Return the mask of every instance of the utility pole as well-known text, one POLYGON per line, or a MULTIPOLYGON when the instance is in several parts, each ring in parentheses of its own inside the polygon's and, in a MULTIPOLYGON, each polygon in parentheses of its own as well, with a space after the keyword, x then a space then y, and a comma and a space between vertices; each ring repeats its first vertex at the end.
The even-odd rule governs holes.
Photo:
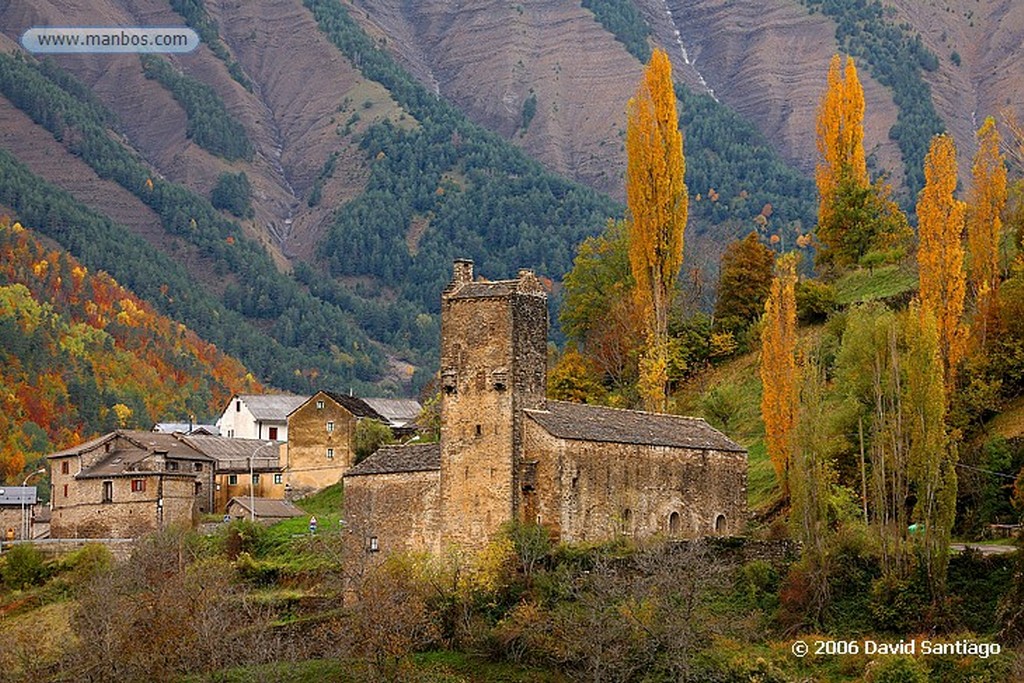
POLYGON ((31 526, 26 516, 26 511, 25 500, 28 492, 23 489, 27 487, 28 480, 37 475, 46 473, 46 468, 40 468, 27 476, 22 482, 21 503, 21 519, 22 525, 21 540, 32 540, 28 537, 31 535, 31 526))

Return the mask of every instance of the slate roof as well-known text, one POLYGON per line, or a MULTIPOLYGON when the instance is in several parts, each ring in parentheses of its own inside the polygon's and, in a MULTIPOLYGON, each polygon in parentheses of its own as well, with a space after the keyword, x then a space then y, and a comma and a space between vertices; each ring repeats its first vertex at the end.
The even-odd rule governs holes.
POLYGON ((383 446, 356 466, 348 470, 344 475, 346 477, 378 474, 440 470, 440 444, 436 443, 399 446, 383 446))
POLYGON ((408 399, 364 398, 363 401, 393 426, 403 426, 415 421, 423 408, 417 400, 408 399))
POLYGON ((185 422, 167 422, 163 423, 156 423, 151 431, 158 433, 204 434, 211 435, 219 435, 219 427, 215 425, 189 423, 185 422))
POLYGON ((734 442, 700 418, 686 417, 665 414, 626 410, 548 400, 545 410, 525 410, 528 416, 553 436, 569 440, 662 446, 706 450, 745 452, 744 448, 734 442))
POLYGON ((142 448, 152 452, 166 453, 169 458, 177 458, 207 460, 213 459, 197 451, 190 445, 182 435, 132 430, 120 430, 118 433, 142 448))
POLYGON ((253 469, 280 469, 280 441, 232 438, 206 435, 179 435, 181 440, 194 449, 217 461, 217 471, 249 470, 249 457, 253 457, 253 469))
POLYGON ((238 395, 232 400, 241 400, 247 407, 256 420, 286 422, 288 415, 310 398, 309 396, 299 396, 284 394, 252 394, 248 395, 238 395))
POLYGON ((112 432, 93 439, 48 455, 47 458, 55 458, 71 456, 86 452, 103 445, 106 442, 117 437, 118 432, 112 432))
POLYGON ((354 416, 358 418, 368 418, 384 422, 388 421, 362 398, 347 395, 324 390, 323 393, 342 406, 354 416))
POLYGON ((215 459, 193 447, 185 441, 186 437, 179 434, 167 434, 136 430, 118 430, 70 448, 48 455, 48 458, 75 456, 101 447, 108 442, 114 442, 117 446, 90 467, 81 471, 76 477, 90 478, 126 474, 153 473, 161 472, 170 476, 190 474, 188 472, 162 471, 156 468, 156 463, 144 463, 148 459, 158 453, 170 460, 191 460, 211 461, 215 459))
POLYGON ((228 509, 233 504, 237 504, 248 512, 254 510, 256 518, 266 519, 271 518, 290 518, 304 515, 305 513, 291 502, 279 499, 253 498, 251 508, 249 496, 235 496, 227 504, 228 509))
POLYGON ((0 486, 0 506, 20 506, 23 504, 27 506, 35 505, 38 501, 37 496, 37 487, 33 486, 0 486))

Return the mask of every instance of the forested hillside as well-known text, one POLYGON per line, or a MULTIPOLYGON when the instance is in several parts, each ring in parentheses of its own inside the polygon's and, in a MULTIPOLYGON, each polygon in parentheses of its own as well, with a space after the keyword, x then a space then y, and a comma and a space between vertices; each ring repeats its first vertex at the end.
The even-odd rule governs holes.
POLYGON ((156 420, 209 419, 216 416, 233 393, 260 390, 260 385, 242 365, 180 323, 156 312, 154 308, 102 271, 90 270, 64 250, 48 246, 31 231, 5 217, 0 218, 0 396, 3 404, 0 419, 0 479, 11 479, 51 451, 118 427, 150 428, 156 420))
MULTIPOLYGON (((815 222, 808 113, 822 81, 814 57, 844 48, 858 57, 871 107, 866 126, 872 172, 890 172, 904 208, 912 211, 924 141, 942 124, 927 88, 952 67, 937 49, 935 24, 919 25, 900 5, 773 2, 764 7, 764 24, 747 20, 761 11, 748 3, 594 0, 567 8, 534 1, 508 7, 457 8, 428 2, 400 7, 391 3, 281 0, 237 7, 213 0, 172 2, 103 0, 91 8, 57 4, 2 9, 7 38, 17 38, 21 28, 63 20, 81 23, 145 21, 190 24, 205 44, 193 54, 140 59, 134 55, 3 59, 6 98, 57 140, 70 158, 87 162, 97 177, 116 181, 157 224, 145 236, 150 247, 181 263, 187 284, 224 310, 220 318, 151 298, 161 311, 175 315, 242 359, 262 381, 292 390, 331 385, 385 393, 413 393, 432 375, 437 341, 436 300, 454 256, 472 256, 483 274, 501 278, 527 266, 552 281, 556 298, 580 240, 598 233, 623 208, 607 197, 550 171, 557 170, 618 197, 622 195, 624 111, 636 73, 654 45, 665 46, 673 60, 686 150, 691 207, 686 269, 698 268, 704 307, 713 299, 718 257, 727 242, 754 229, 785 247, 810 232, 815 222), (324 87, 303 89, 296 69, 324 87), (889 144, 906 162, 887 167, 889 144)), ((31 172, 68 190, 66 179, 37 158, 31 172)), ((104 201, 72 192, 75 198, 102 216, 104 201)), ((968 21, 990 25, 997 17, 981 7, 968 21)), ((148 298, 164 283, 129 282, 148 298)), ((90 264, 125 273, 130 266, 109 259, 90 264)), ((965 70, 979 56, 960 48, 965 70)), ((89 259, 113 252, 101 246, 89 259)))

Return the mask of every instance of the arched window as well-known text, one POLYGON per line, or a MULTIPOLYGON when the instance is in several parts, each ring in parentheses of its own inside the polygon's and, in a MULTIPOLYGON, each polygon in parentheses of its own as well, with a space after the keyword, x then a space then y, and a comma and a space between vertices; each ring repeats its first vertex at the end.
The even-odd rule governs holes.
POLYGON ((722 514, 718 514, 715 520, 715 534, 724 534, 726 531, 726 517, 722 514))
POLYGON ((669 515, 669 531, 670 535, 675 536, 679 534, 680 528, 680 516, 678 512, 674 511, 669 515))

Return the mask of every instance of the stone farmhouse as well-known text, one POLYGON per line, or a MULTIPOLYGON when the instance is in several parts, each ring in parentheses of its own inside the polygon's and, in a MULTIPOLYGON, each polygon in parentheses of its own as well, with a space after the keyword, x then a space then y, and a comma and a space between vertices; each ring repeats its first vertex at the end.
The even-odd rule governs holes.
POLYGON ((192 524, 198 515, 206 513, 223 513, 230 498, 237 496, 284 497, 284 488, 280 463, 280 442, 120 430, 48 456, 51 474, 51 536, 55 538, 131 538, 175 524, 192 524))
POLYGON ((343 473, 352 466, 355 458, 354 441, 356 427, 360 421, 368 419, 388 425, 397 438, 413 434, 412 422, 419 416, 420 404, 412 400, 384 399, 365 399, 328 391, 319 391, 299 406, 288 415, 288 431, 290 438, 287 447, 285 470, 291 496, 298 497, 339 482, 343 473))
POLYGON ((474 280, 472 261, 455 261, 454 278, 442 294, 441 397, 441 435, 439 443, 382 448, 345 474, 344 515, 351 545, 366 552, 413 550, 439 551, 448 546, 481 547, 504 523, 514 520, 543 524, 555 539, 566 541, 604 540, 618 535, 682 537, 740 534, 746 521, 746 450, 700 419, 546 400, 547 296, 536 275, 522 270, 516 279, 490 282, 474 280))

